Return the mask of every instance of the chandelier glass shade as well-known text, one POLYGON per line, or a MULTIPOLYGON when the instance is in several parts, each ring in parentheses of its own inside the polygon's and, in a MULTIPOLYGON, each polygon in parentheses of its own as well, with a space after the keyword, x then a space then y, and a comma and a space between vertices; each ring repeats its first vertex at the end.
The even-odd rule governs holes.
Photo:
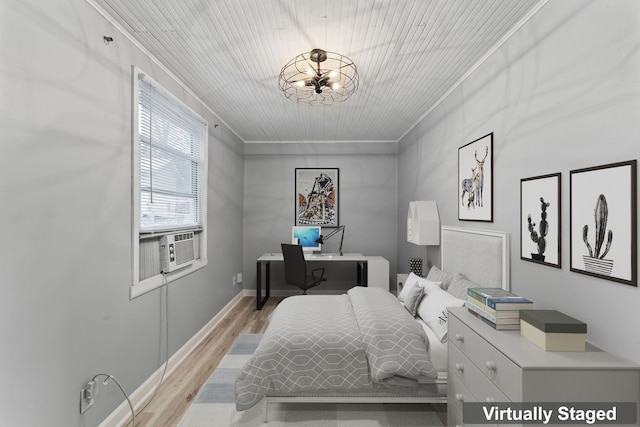
POLYGON ((352 60, 345 56, 332 52, 328 52, 321 49, 314 49, 309 52, 301 54, 295 57, 282 68, 279 78, 279 86, 287 98, 301 104, 318 105, 330 105, 345 101, 358 89, 359 77, 357 69, 352 60))

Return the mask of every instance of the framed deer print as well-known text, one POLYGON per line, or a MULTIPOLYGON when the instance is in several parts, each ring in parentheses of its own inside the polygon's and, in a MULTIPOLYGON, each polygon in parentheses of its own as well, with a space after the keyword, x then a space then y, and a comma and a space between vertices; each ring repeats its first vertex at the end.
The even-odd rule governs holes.
POLYGON ((561 269, 561 172, 547 175, 521 179, 520 188, 520 221, 521 259, 554 267, 561 269))
POLYGON ((326 227, 339 227, 338 217, 339 199, 339 168, 295 168, 295 225, 312 225, 326 227))
POLYGON ((493 222, 493 132, 458 148, 458 216, 460 221, 476 221, 493 222))
POLYGON ((637 225, 636 160, 621 162, 570 171, 570 271, 585 274, 637 287, 637 225))

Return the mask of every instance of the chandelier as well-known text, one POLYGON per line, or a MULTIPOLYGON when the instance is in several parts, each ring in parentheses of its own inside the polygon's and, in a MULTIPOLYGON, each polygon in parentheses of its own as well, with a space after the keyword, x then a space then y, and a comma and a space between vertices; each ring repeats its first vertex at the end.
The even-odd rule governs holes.
POLYGON ((352 60, 345 56, 320 49, 314 49, 309 52, 301 54, 295 57, 282 68, 279 78, 279 86, 287 98, 298 103, 313 105, 330 105, 344 101, 350 97, 358 88, 359 78, 357 69, 352 60))

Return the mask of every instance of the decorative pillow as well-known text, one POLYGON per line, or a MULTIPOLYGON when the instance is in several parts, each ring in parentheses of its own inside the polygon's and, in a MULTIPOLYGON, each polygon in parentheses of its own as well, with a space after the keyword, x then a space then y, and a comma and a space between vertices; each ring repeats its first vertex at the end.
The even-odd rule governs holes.
POLYGON ((415 317, 417 313, 417 309, 419 304, 425 295, 425 289, 423 285, 417 282, 411 289, 407 295, 404 302, 404 306, 411 315, 415 317))
POLYGON ((418 282, 419 277, 413 273, 410 273, 405 282, 400 293, 397 297, 399 301, 404 303, 407 297, 413 288, 418 282))
POLYGON ((442 271, 436 266, 432 266, 427 276, 429 280, 442 283, 442 289, 447 290, 450 284, 450 283, 454 276, 454 274, 442 271))
POLYGON ((418 277, 417 282, 418 284, 422 285, 425 289, 425 295, 429 294, 432 290, 436 289, 437 290, 441 290, 442 288, 442 282, 438 282, 434 281, 424 278, 418 277))
POLYGON ((456 273, 449 285, 447 291, 451 294, 460 299, 467 299, 467 288, 480 287, 477 283, 470 281, 467 277, 460 273, 456 273))
POLYGON ((465 304, 464 300, 458 298, 443 290, 434 290, 424 297, 418 307, 417 314, 423 319, 440 340, 444 344, 447 340, 448 307, 461 307, 465 304))

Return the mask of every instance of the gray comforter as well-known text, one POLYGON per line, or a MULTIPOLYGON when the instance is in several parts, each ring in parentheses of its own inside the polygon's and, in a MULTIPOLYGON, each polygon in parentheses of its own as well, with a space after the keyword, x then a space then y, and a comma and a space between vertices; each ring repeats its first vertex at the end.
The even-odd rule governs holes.
POLYGON ((336 390, 363 389, 392 383, 395 378, 412 379, 436 378, 437 373, 428 356, 428 340, 422 328, 390 293, 378 288, 354 287, 345 295, 294 296, 282 301, 272 315, 269 326, 257 350, 238 376, 235 383, 236 407, 240 412, 252 407, 268 394, 275 393, 280 394, 314 390, 336 390))

